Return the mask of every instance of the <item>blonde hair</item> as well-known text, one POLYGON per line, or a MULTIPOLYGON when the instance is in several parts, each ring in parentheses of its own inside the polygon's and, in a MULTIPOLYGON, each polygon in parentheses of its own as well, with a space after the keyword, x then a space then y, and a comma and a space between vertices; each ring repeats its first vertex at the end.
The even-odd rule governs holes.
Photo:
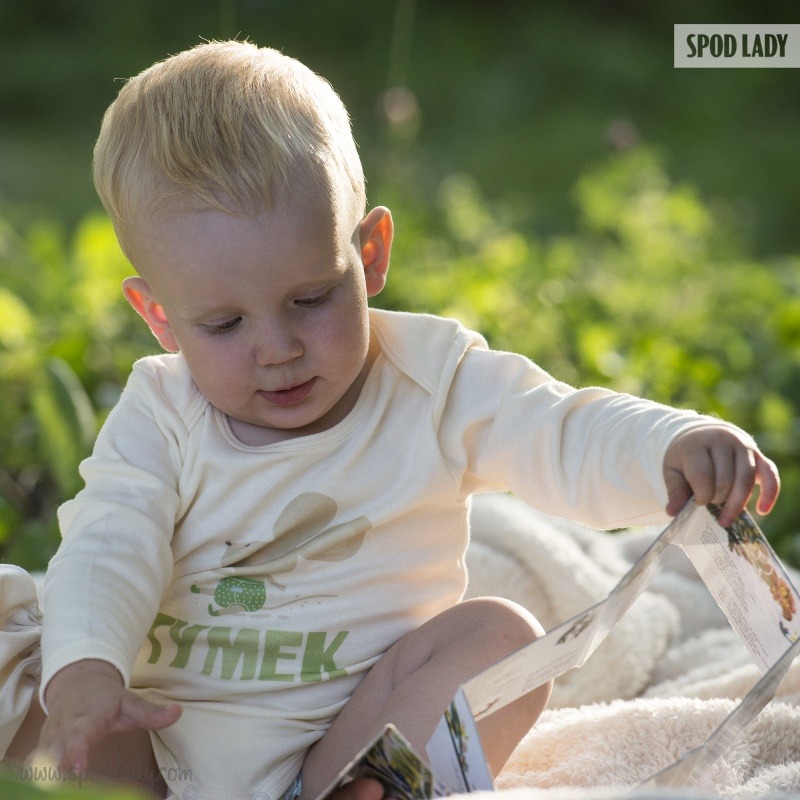
POLYGON ((161 61, 127 81, 104 116, 94 155, 93 173, 96 189, 123 242, 126 224, 147 209, 178 206, 185 209, 219 208, 234 213, 257 213, 288 201, 293 186, 300 185, 321 192, 337 213, 353 213, 353 225, 363 216, 366 202, 363 173, 346 110, 329 83, 296 60, 268 48, 260 48, 249 42, 208 42, 161 61))

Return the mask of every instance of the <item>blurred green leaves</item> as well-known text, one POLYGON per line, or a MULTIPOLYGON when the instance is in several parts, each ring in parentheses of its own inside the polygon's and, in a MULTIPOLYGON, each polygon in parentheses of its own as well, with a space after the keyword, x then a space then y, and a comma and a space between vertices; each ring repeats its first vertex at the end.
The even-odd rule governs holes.
POLYGON ((66 496, 72 496, 82 487, 77 465, 89 454, 94 440, 96 420, 91 400, 71 367, 61 358, 51 357, 46 359, 35 376, 32 388, 31 403, 39 434, 40 456, 50 465, 60 493, 66 496))
MULTIPOLYGON (((11 767, 7 767, 7 774, 0 775, 0 795, 7 800, 147 800, 151 795, 133 788, 113 786, 107 783, 99 787, 86 785, 73 773, 59 782, 32 779, 33 768, 20 767, 18 777, 13 774, 11 767)), ((41 769, 42 774, 46 771, 46 767, 41 769)))
POLYGON ((77 465, 89 454, 100 423, 117 398, 133 359, 153 348, 152 340, 130 314, 119 289, 122 279, 133 271, 118 247, 111 224, 103 216, 86 217, 69 240, 55 223, 36 221, 21 231, 0 220, 0 392, 3 399, 0 409, 0 541, 4 558, 29 568, 43 568, 58 542, 55 508, 82 487, 77 465))

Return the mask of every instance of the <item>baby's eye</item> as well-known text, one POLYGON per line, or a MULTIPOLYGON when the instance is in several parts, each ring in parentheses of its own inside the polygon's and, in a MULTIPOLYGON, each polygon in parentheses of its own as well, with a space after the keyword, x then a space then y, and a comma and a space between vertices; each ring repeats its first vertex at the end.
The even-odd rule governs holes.
POLYGON ((241 321, 241 318, 235 318, 216 324, 207 324, 203 326, 209 334, 214 335, 224 334, 233 330, 237 327, 241 321))
POLYGON ((305 308, 312 308, 320 305, 326 301, 330 295, 332 290, 328 290, 320 294, 309 297, 299 298, 294 301, 296 305, 305 308))

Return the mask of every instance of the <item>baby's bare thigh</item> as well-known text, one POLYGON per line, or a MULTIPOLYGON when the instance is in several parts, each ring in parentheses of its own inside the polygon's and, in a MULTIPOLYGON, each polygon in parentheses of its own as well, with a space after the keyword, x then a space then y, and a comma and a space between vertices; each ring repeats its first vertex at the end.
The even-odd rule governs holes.
MULTIPOLYGON (((447 705, 460 685, 471 676, 544 633, 536 619, 517 604, 498 598, 478 598, 460 603, 436 616, 395 643, 370 670, 327 732, 308 753, 303 770, 303 800, 316 796, 346 763, 389 722, 395 724, 419 754, 425 757, 425 747, 447 705)), ((494 722, 487 731, 486 754, 494 774, 500 769, 517 743, 542 711, 549 696, 550 688, 547 684, 490 718, 494 722)))

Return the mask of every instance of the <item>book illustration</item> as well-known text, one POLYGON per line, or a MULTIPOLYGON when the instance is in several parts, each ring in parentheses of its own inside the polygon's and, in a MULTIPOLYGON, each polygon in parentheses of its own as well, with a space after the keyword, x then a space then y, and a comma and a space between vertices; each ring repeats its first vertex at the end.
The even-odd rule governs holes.
POLYGON ((445 716, 458 765, 464 779, 465 784, 469 783, 468 778, 469 766, 467 757, 467 753, 469 744, 469 735, 465 729, 458 712, 455 702, 452 702, 445 712, 445 716))
POLYGON ((800 637, 800 615, 796 614, 800 601, 800 596, 770 545, 750 515, 745 511, 726 529, 717 524, 718 507, 713 505, 695 510, 688 530, 688 539, 680 544, 732 626, 763 674, 786 652, 787 645, 800 637))
MULTIPOLYGON (((744 511, 727 530, 717 524, 718 508, 699 506, 690 500, 610 592, 607 598, 548 631, 545 635, 494 664, 465 683, 461 690, 476 721, 484 718, 538 685, 584 663, 640 593, 645 590, 675 546, 683 550, 764 675, 707 741, 667 770, 655 785, 689 785, 740 737, 749 723, 773 697, 778 685, 800 647, 800 596, 770 545, 748 513, 744 511)), ((431 762, 436 775, 436 762, 431 762)))
POLYGON ((463 691, 459 689, 445 711, 427 745, 426 752, 434 775, 434 796, 444 796, 480 790, 493 790, 493 784, 481 743, 473 713, 463 691))
POLYGON ((584 614, 574 621, 566 631, 557 639, 556 644, 560 645, 564 644, 569 640, 573 638, 577 638, 593 623, 595 616, 592 612, 584 614))
MULTIPOLYGON (((771 557, 771 548, 763 534, 748 514, 744 513, 735 519, 731 525, 725 529, 728 535, 728 547, 730 551, 741 557, 752 566, 761 580, 767 585, 774 600, 780 606, 784 620, 791 621, 797 610, 797 604, 788 583, 777 571, 771 557)), ((717 518, 722 508, 718 506, 711 504, 707 508, 717 518)))
POLYGON ((466 780, 467 764, 466 757, 466 753, 468 745, 468 736, 465 731, 460 719, 454 703, 451 703, 445 713, 449 731, 460 769, 466 780))
POLYGON ((433 785, 433 777, 432 772, 394 725, 387 725, 383 732, 356 756, 319 798, 321 800, 341 786, 357 778, 373 778, 381 783, 387 795, 398 800, 427 800, 434 796, 433 785))

